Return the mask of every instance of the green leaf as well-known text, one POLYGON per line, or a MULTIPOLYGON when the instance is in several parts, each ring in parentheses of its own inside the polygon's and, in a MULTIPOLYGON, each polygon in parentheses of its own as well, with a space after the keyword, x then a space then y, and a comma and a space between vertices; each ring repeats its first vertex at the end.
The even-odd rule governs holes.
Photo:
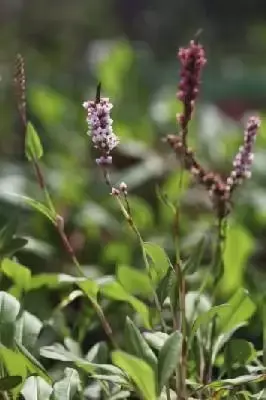
POLYGON ((43 357, 60 361, 64 361, 64 362, 80 360, 79 357, 75 356, 71 351, 66 350, 64 346, 58 343, 56 343, 50 346, 45 346, 41 347, 40 351, 40 355, 43 357))
POLYGON ((31 271, 26 267, 18 263, 7 258, 5 258, 2 263, 1 265, 1 269, 3 273, 11 279, 12 279, 15 285, 21 289, 25 290, 26 292, 29 288, 30 286, 31 275, 31 271))
POLYGON ((240 288, 230 299, 228 302, 229 307, 223 310, 218 321, 217 330, 220 333, 224 332, 228 332, 241 323, 246 321, 252 316, 255 311, 256 307, 250 298, 247 290, 240 288))
POLYGON ((22 382, 22 377, 20 376, 10 376, 6 377, 0 378, 0 391, 9 391, 14 388, 21 384, 22 382))
POLYGON ((144 332, 144 336, 147 341, 154 349, 159 350, 162 348, 169 336, 167 333, 163 332, 144 332))
POLYGON ((15 340, 16 350, 20 353, 24 360, 24 363, 27 367, 31 373, 36 374, 36 373, 44 379, 50 382, 50 378, 45 369, 37 359, 28 351, 24 345, 15 340))
POLYGON ((135 384, 137 389, 145 400, 156 400, 155 379, 154 371, 152 369, 147 363, 140 359, 134 356, 128 354, 119 350, 112 352, 112 359, 113 363, 123 370, 132 380, 135 384))
POLYGON ((87 279, 81 282, 78 282, 78 285, 81 289, 88 297, 90 300, 97 303, 97 296, 99 289, 99 288, 98 284, 94 281, 90 279, 87 279))
POLYGON ((47 218, 55 225, 56 223, 56 216, 55 212, 50 210, 47 206, 29 197, 23 195, 19 195, 14 193, 8 193, 9 196, 16 198, 21 201, 26 205, 42 214, 47 218))
POLYGON ((124 376, 123 372, 118 368, 112 365, 104 364, 98 364, 90 362, 77 356, 71 352, 65 349, 65 347, 58 343, 56 343, 50 346, 45 346, 40 349, 40 355, 45 358, 52 359, 59 361, 67 362, 71 362, 75 363, 78 367, 83 369, 91 374, 97 371, 101 370, 107 372, 108 374, 119 375, 124 376))
POLYGON ((35 316, 26 311, 24 311, 20 318, 17 320, 16 325, 16 334, 15 332, 17 342, 21 343, 23 345, 29 350, 33 350, 36 342, 41 330, 43 325, 41 321, 35 316))
POLYGON ((170 267, 169 267, 167 272, 163 279, 160 282, 157 289, 157 294, 161 305, 162 304, 163 304, 166 298, 172 293, 174 288, 177 288, 177 279, 175 271, 170 267))
POLYGON ((214 381, 207 385, 202 388, 216 387, 219 388, 231 386, 232 387, 239 386, 251 383, 266 381, 266 375, 264 374, 260 374, 258 375, 247 375, 239 376, 236 378, 226 379, 222 380, 214 381))
POLYGON ((235 327, 228 332, 220 334, 215 341, 213 348, 212 355, 212 363, 214 364, 216 358, 220 351, 224 346, 227 343, 237 330, 246 325, 246 323, 242 323, 235 326, 235 327))
POLYGON ((13 345, 15 330, 15 322, 20 310, 20 305, 16 298, 5 292, 0 292, 0 343, 8 347, 12 347, 13 345))
POLYGON ((154 292, 149 278, 146 272, 140 271, 130 267, 123 265, 119 265, 117 269, 116 275, 118 280, 122 285, 127 292, 134 295, 150 295, 154 292))
POLYGON ((31 290, 35 290, 43 287, 52 288, 57 288, 59 285, 58 274, 52 273, 42 273, 44 274, 33 275, 31 279, 30 288, 31 290))
MULTIPOLYGON (((0 349, 0 358, 1 362, 4 366, 9 375, 13 375, 20 376, 23 382, 27 375, 27 367, 25 363, 24 358, 18 353, 5 347, 1 346, 0 349)), ((19 393, 21 385, 19 387, 15 387, 15 388, 11 390, 15 397, 18 393, 19 393)))
POLYGON ((79 290, 73 290, 65 297, 63 299, 58 306, 58 310, 59 308, 60 310, 66 307, 72 302, 76 299, 80 297, 83 297, 84 295, 83 291, 79 290))
POLYGON ((176 368, 179 362, 182 346, 182 336, 180 332, 174 331, 169 337, 164 344, 159 353, 158 362, 158 383, 159 395, 162 390, 165 384, 166 384, 176 368))
POLYGON ((52 387, 48 384, 45 380, 38 376, 30 376, 26 381, 21 391, 22 395, 23 395, 25 400, 48 400, 50 397, 53 391, 52 387))
POLYGON ((126 350, 137 357, 142 359, 148 363, 153 369, 156 374, 157 372, 157 359, 155 355, 142 335, 131 319, 127 316, 126 320, 125 335, 124 335, 126 343, 126 350))
POLYGON ((224 254, 224 274, 219 285, 219 287, 223 293, 231 293, 235 290, 242 285, 244 269, 248 258, 253 248, 254 244, 254 240, 246 230, 241 226, 235 224, 235 225, 229 227, 226 238, 226 244, 224 254))
POLYGON ((20 310, 20 304, 17 300, 16 298, 5 292, 1 291, 0 294, 0 327, 4 324, 10 323, 14 323, 15 322, 20 310))
POLYGON ((102 341, 95 344, 91 347, 86 355, 86 360, 87 360, 94 363, 106 363, 109 357, 109 351, 108 346, 106 342, 102 341))
POLYGON ((233 339, 226 345, 225 350, 225 361, 226 365, 230 365, 230 367, 234 366, 234 364, 237 364, 237 366, 241 365, 245 365, 249 362, 256 358, 256 352, 254 348, 253 344, 243 339, 233 339))
POLYGON ((105 375, 93 374, 93 378, 95 379, 104 381, 113 383, 117 385, 126 386, 128 387, 129 386, 129 382, 128 381, 124 376, 118 375, 105 375))
POLYGON ((152 264, 150 268, 151 275, 155 284, 158 284, 165 275, 167 272, 170 262, 164 250, 158 245, 153 243, 148 242, 144 242, 144 249, 146 253, 150 258, 152 260, 152 264))
POLYGON ((149 310, 148 308, 145 304, 133 296, 128 294, 126 291, 117 281, 113 280, 113 281, 105 283, 101 285, 100 290, 104 295, 114 300, 128 302, 140 315, 146 328, 151 329, 150 322, 149 310))
POLYGON ((63 379, 55 383, 53 389, 53 395, 55 400, 71 400, 75 395, 77 393, 81 391, 81 384, 78 372, 74 369, 70 368, 66 368, 64 372, 64 376, 65 375, 63 379))
POLYGON ((25 143, 25 150, 26 156, 29 161, 35 160, 35 161, 41 158, 43 154, 43 150, 41 142, 39 137, 33 125, 29 122, 27 125, 25 143))
POLYGON ((191 337, 193 337, 201 326, 203 325, 206 327, 215 317, 220 315, 228 308, 230 308, 229 304, 223 304, 221 305, 212 307, 211 309, 206 312, 201 314, 198 316, 193 324, 191 333, 191 337))

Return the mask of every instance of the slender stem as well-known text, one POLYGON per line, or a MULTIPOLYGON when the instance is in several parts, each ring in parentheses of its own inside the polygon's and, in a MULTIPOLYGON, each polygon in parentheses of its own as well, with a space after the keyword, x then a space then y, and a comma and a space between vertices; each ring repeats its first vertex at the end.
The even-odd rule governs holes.
MULTIPOLYGON (((223 274, 223 269, 222 260, 226 242, 226 227, 227 221, 223 218, 219 218, 218 223, 216 247, 214 253, 212 265, 212 269, 214 276, 214 280, 213 301, 214 303, 218 285, 223 274)), ((205 365, 204 382, 206 384, 210 382, 212 378, 212 361, 213 350, 216 332, 216 318, 212 322, 210 333, 210 343, 208 351, 207 358, 205 365)))
MULTIPOLYGON (((66 251, 76 268, 80 276, 86 278, 81 266, 76 256, 73 248, 65 232, 63 218, 58 215, 55 208, 46 184, 45 179, 39 164, 38 164, 37 160, 33 160, 33 164, 36 175, 37 180, 40 187, 44 195, 44 197, 48 207, 52 213, 55 219, 54 225, 58 233, 61 238, 63 244, 66 251)), ((91 301, 91 303, 102 324, 102 326, 107 336, 115 349, 118 347, 114 338, 112 330, 110 325, 105 315, 103 310, 99 304, 95 302, 91 301)))
MULTIPOLYGON (((135 233, 138 238, 141 247, 143 259, 144 261, 145 267, 151 281, 150 267, 146 252, 144 247, 144 243, 140 233, 135 224, 131 216, 125 208, 119 196, 115 196, 116 199, 119 205, 121 210, 127 221, 130 226, 135 233)), ((161 305, 157 294, 155 289, 153 287, 153 294, 155 305, 157 309, 160 316, 160 319, 164 332, 167 332, 167 327, 163 317, 161 305)), ((127 203, 128 207, 129 207, 129 203, 127 203)), ((127 209, 129 209, 130 212, 130 208, 127 209)))
MULTIPOLYGON (((144 246, 144 242, 138 229, 133 220, 131 211, 127 196, 123 195, 126 197, 126 209, 125 207, 119 195, 119 194, 114 195, 121 211, 129 225, 136 235, 139 241, 141 248, 145 267, 151 281, 150 267, 146 252, 144 246)), ((167 327, 163 317, 162 309, 160 303, 156 290, 152 287, 153 294, 155 305, 159 314, 162 327, 165 333, 167 331, 167 327)), ((110 187, 112 191, 112 186, 110 178, 108 171, 105 168, 103 171, 106 184, 110 187)))
POLYGON ((186 322, 186 318, 185 299, 186 293, 185 278, 182 270, 181 263, 180 251, 179 247, 180 233, 180 203, 182 187, 183 186, 184 170, 183 160, 181 160, 181 171, 178 184, 179 190, 179 197, 178 197, 175 209, 174 233, 176 256, 175 267, 175 271, 177 279, 178 288, 179 308, 180 316, 178 325, 181 331, 182 335, 182 344, 181 359, 179 365, 176 369, 176 394, 180 400, 184 400, 187 398, 186 389, 187 360, 187 352, 188 346, 187 341, 186 322), (177 378, 179 374, 179 381, 177 378))
POLYGON ((186 322, 185 303, 186 289, 185 285, 185 281, 181 267, 180 263, 177 262, 175 265, 175 270, 177 278, 178 283, 179 299, 180 319, 179 324, 182 334, 182 345, 181 358, 179 367, 179 378, 180 376, 178 391, 177 395, 179 396, 180 400, 184 400, 187 398, 186 389, 186 384, 187 362, 187 339, 186 322))
MULTIPOLYGON (((55 226, 61 238, 64 245, 66 251, 72 261, 76 267, 80 275, 86 277, 77 259, 74 251, 70 243, 64 230, 64 223, 63 218, 59 219, 47 187, 43 173, 37 159, 33 158, 32 163, 35 173, 38 184, 44 195, 47 205, 52 213, 55 220, 55 226)), ((26 99, 25 72, 24 61, 20 55, 19 60, 18 71, 18 75, 15 79, 15 83, 18 95, 18 108, 22 123, 24 127, 26 133, 27 125, 27 119, 26 110, 27 106, 26 99)), ((97 303, 92 302, 94 309, 102 323, 103 328, 107 336, 110 340, 114 347, 117 347, 112 332, 112 330, 106 318, 102 309, 97 303)))

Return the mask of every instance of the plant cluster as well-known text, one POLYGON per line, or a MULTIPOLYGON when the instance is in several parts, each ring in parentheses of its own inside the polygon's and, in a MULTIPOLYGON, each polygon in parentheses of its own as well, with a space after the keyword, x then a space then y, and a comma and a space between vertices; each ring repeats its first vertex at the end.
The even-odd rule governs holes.
MULTIPOLYGON (((219 286, 223 273, 224 256, 227 243, 227 224, 233 191, 250 175, 254 144, 260 124, 259 117, 252 117, 248 120, 244 135, 244 142, 234 159, 232 169, 226 177, 205 169, 198 160, 195 152, 188 145, 189 129, 200 87, 201 72, 206 62, 205 50, 196 39, 177 53, 181 63, 181 74, 177 97, 182 102, 183 110, 177 117, 179 130, 177 135, 168 135, 166 139, 180 160, 180 182, 176 182, 176 190, 181 192, 185 170, 206 189, 214 207, 215 228, 211 227, 212 240, 206 234, 187 259, 180 250, 180 221, 182 217, 180 201, 173 203, 161 192, 159 197, 171 210, 177 226, 173 235, 176 253, 174 258, 168 256, 163 248, 156 243, 144 241, 135 221, 130 199, 130 189, 126 182, 112 183, 112 152, 120 141, 113 130, 111 112, 113 106, 108 98, 101 97, 101 86, 98 86, 95 99, 84 102, 91 141, 99 155, 96 162, 103 174, 109 193, 138 243, 143 265, 142 269, 121 265, 117 266, 116 275, 94 279, 87 276, 77 258, 65 230, 64 218, 58 213, 49 191, 40 161, 43 151, 40 139, 32 123, 27 121, 26 83, 23 57, 17 56, 15 83, 19 111, 25 130, 25 154, 34 169, 43 198, 43 203, 23 195, 20 200, 47 218, 58 233, 66 252, 77 271, 77 275, 57 274, 32 274, 30 269, 18 263, 14 254, 26 244, 26 240, 16 236, 13 224, 9 224, 0 230, 1 262, 1 274, 11 282, 6 291, 0 291, 0 359, 1 365, 0 388, 2 398, 31 400, 106 399, 178 400, 207 399, 265 399, 266 363, 266 346, 259 352, 252 343, 234 335, 255 313, 257 306, 245 288, 240 288, 225 303, 219 304, 219 286), (87 350, 73 337, 70 329, 48 344, 43 338, 49 330, 56 332, 56 314, 65 310, 78 299, 83 299, 86 309, 99 319, 106 337, 87 350), (42 321, 24 308, 25 295, 38 290, 60 288, 64 288, 63 295, 49 319, 42 321), (123 332, 116 330, 108 318, 108 306, 124 303, 123 332), (200 287, 193 288, 193 276, 197 273, 207 251, 210 256, 200 287), (53 367, 59 364, 61 373, 54 374, 53 367)), ((258 310, 265 314, 266 306, 260 303, 258 310)))

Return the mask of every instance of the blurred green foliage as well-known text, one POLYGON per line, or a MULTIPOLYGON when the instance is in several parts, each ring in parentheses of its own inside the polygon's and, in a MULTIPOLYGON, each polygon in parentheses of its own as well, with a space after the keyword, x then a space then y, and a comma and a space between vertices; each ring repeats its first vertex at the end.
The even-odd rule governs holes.
MULTIPOLYGON (((180 236, 178 240, 182 256, 188 257, 204 235, 207 243, 202 259, 187 281, 191 293, 199 288, 209 269, 215 220, 206 193, 187 177, 183 177, 183 191, 179 188, 180 167, 174 156, 162 140, 165 135, 177 130, 175 114, 179 112, 180 106, 175 97, 179 67, 175 57, 176 47, 183 44, 205 19, 204 12, 207 2, 188 2, 194 11, 191 15, 184 5, 161 6, 156 0, 155 15, 150 1, 142 7, 151 13, 136 15, 134 23, 125 21, 115 7, 121 2, 104 1, 67 3, 48 6, 42 1, 21 2, 12 23, 13 10, 1 5, 4 24, 0 30, 4 57, 0 62, 0 135, 1 164, 0 177, 0 227, 5 227, 11 216, 16 220, 15 228, 7 243, 1 241, 2 266, 1 287, 23 303, 23 319, 31 318, 33 331, 27 336, 33 343, 43 328, 38 340, 43 347, 69 339, 80 354, 86 354, 90 348, 106 338, 94 311, 81 295, 75 279, 67 276, 77 274, 62 245, 55 228, 45 216, 11 194, 29 196, 39 201, 43 200, 32 169, 24 155, 24 131, 16 108, 12 85, 13 61, 18 50, 26 59, 28 115, 40 137, 44 148, 41 164, 57 211, 64 217, 67 234, 87 277, 101 282, 104 309, 119 338, 125 325, 125 315, 137 310, 146 328, 150 327, 147 305, 142 297, 134 299, 139 286, 142 295, 150 290, 138 240, 125 222, 94 161, 95 153, 86 134, 86 116, 81 104, 84 100, 94 98, 97 82, 102 81, 103 92, 114 104, 114 129, 121 142, 114 156, 114 166, 111 174, 113 185, 125 181, 129 188, 129 200, 135 222, 145 242, 161 245, 172 261, 175 255, 173 211, 164 197, 173 203, 181 202, 180 236), (190 24, 187 17, 179 26, 175 20, 190 14, 190 24), (141 15, 147 16, 139 33, 138 28, 141 15), (107 280, 110 275, 115 275, 115 280, 107 280), (15 260, 7 259, 15 253, 15 260)), ((223 115, 213 103, 230 100, 247 104, 246 108, 264 108, 265 68, 261 60, 261 53, 265 46, 260 39, 264 34, 263 26, 250 16, 250 22, 246 27, 247 37, 226 39, 223 16, 215 26, 216 14, 213 10, 202 39, 213 49, 203 80, 202 96, 192 124, 189 139, 192 146, 197 146, 199 157, 206 167, 225 174, 230 168, 232 158, 242 139, 243 127, 223 115)), ((222 303, 246 286, 252 296, 243 306, 248 315, 240 316, 230 329, 252 315, 252 323, 240 331, 262 349, 261 311, 265 287, 265 223, 266 219, 265 196, 265 155, 266 133, 265 118, 262 114, 262 125, 256 147, 253 177, 236 194, 229 222, 224 260, 224 275, 218 287, 218 302, 222 303), (258 308, 254 314, 253 301, 258 308)), ((0 348, 1 357, 12 364, 12 374, 25 377, 25 355, 0 348)), ((49 394, 50 388, 43 378, 35 378, 24 389, 24 397, 37 385, 49 394)), ((205 324, 221 309, 213 310, 207 300, 203 322, 199 319, 198 326, 205 324)), ((67 370, 61 384, 71 376, 75 388, 80 387, 75 372, 67 370)), ((112 355, 116 365, 127 364, 128 360, 118 353, 112 355)), ((242 364, 253 355, 252 349, 245 347, 246 358, 235 362, 242 364)), ((165 258, 157 253, 155 259, 165 265, 165 258)), ((143 387, 142 391, 154 394, 155 389, 143 387)), ((14 312, 20 312, 14 298, 12 305, 14 312)), ((23 334, 23 322, 21 318, 19 335, 23 334)), ((32 344, 20 339, 27 349, 32 344)), ((51 369, 51 374, 58 375, 58 368, 51 369)), ((228 28, 230 33, 235 23, 231 21, 228 28)), ((207 284, 207 291, 212 292, 212 286, 207 284)), ((48 370, 52 364, 45 360, 48 370)), ((29 361, 28 368, 35 371, 29 361)))

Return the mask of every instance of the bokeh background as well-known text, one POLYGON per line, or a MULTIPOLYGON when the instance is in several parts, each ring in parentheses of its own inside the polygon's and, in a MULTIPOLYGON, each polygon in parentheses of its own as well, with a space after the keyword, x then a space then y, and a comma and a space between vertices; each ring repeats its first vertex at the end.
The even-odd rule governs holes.
MULTIPOLYGON (((134 218, 144 239, 161 244, 172 255, 174 251, 172 236, 172 215, 156 194, 159 188, 173 200, 177 199, 179 168, 174 156, 162 139, 166 134, 177 132, 176 115, 180 107, 176 99, 179 65, 176 55, 179 47, 187 44, 198 30, 202 29, 201 40, 206 49, 208 62, 203 74, 201 94, 191 128, 189 139, 205 166, 224 174, 230 170, 232 158, 243 138, 243 123, 248 113, 259 113, 262 118, 262 127, 257 142, 252 179, 237 192, 230 221, 231 249, 232 265, 226 270, 221 286, 221 300, 243 284, 251 290, 254 297, 260 299, 266 286, 265 251, 266 229, 266 132, 264 117, 266 102, 266 5, 264 0, 243 0, 229 3, 221 0, 75 0, 0 0, 0 222, 3 226, 11 217, 18 220, 18 234, 29 239, 28 246, 17 254, 18 260, 32 269, 33 273, 76 272, 66 254, 54 228, 43 216, 26 208, 22 203, 14 200, 8 193, 19 193, 43 200, 32 170, 25 158, 23 128, 17 111, 13 85, 13 73, 16 54, 21 53, 26 61, 28 116, 40 135, 45 153, 41 161, 48 185, 59 213, 64 216, 68 235, 86 274, 95 277, 114 273, 117 264, 121 263, 141 268, 142 262, 137 239, 123 220, 95 163, 95 153, 86 134, 87 129, 82 101, 94 98, 97 82, 102 81, 102 93, 112 99, 114 128, 122 143, 114 154, 114 165, 111 175, 114 185, 124 180, 128 185, 134 218)), ((205 192, 192 182, 182 199, 181 244, 184 255, 189 253, 199 238, 215 221, 205 192)), ((41 318, 48 318, 61 293, 44 288, 42 292, 27 294, 25 301, 26 307, 41 318)), ((80 326, 82 317, 83 329, 75 335, 84 338, 88 319, 84 319, 85 306, 78 302, 68 315, 74 326, 80 326)), ((58 326, 63 330, 68 326, 67 316, 60 315, 58 326)), ((251 335, 259 336, 258 325, 253 322, 251 335)), ((110 318, 118 312, 116 304, 108 310, 110 318)), ((114 316, 112 324, 119 324, 114 316)))

